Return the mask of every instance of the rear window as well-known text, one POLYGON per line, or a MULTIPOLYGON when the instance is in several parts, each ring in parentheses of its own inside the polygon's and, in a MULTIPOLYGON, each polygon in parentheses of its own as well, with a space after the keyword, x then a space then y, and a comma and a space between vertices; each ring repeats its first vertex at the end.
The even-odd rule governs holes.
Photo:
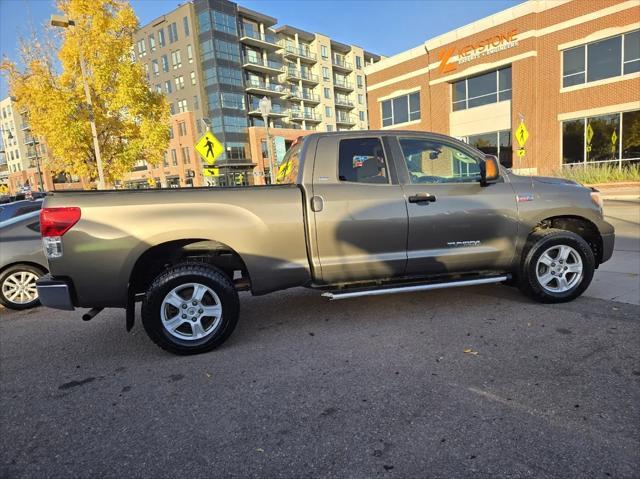
POLYGON ((293 184, 297 183, 297 180, 299 168, 299 158, 302 142, 298 141, 286 153, 281 164, 277 166, 276 184, 293 184))
POLYGON ((379 138, 358 138, 341 140, 339 146, 339 180, 346 182, 385 184, 389 183, 387 166, 381 141, 379 138))

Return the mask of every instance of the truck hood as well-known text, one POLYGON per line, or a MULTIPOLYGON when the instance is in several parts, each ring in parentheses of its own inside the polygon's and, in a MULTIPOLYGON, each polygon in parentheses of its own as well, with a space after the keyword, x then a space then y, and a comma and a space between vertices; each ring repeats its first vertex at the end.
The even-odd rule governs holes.
POLYGON ((577 186, 581 187, 582 185, 574 180, 563 178, 555 177, 533 176, 532 179, 538 182, 557 185, 566 185, 577 186))

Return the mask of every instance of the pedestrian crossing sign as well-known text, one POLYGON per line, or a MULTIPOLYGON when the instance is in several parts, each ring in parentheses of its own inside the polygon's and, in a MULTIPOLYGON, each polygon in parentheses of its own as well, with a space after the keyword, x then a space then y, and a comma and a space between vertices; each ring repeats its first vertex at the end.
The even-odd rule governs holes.
POLYGON ((208 130, 195 145, 196 152, 197 151, 208 165, 214 165, 217 159, 224 151, 224 147, 216 137, 208 130))

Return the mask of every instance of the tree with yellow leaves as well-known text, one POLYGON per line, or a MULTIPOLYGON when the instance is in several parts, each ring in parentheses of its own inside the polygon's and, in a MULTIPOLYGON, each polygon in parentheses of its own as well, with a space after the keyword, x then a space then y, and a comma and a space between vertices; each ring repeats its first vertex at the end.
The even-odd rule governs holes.
POLYGON ((97 167, 90 123, 92 111, 95 121, 105 180, 111 182, 117 180, 132 169, 136 161, 143 160, 155 165, 161 160, 169 142, 169 109, 165 96, 150 89, 141 65, 135 61, 133 50, 134 33, 138 27, 138 20, 131 6, 123 0, 57 0, 58 9, 75 24, 57 31, 61 41, 57 54, 61 71, 60 74, 46 45, 35 41, 22 44, 22 71, 14 62, 4 61, 1 68, 8 75, 10 95, 15 98, 18 108, 27 110, 31 131, 46 144, 49 152, 48 168, 81 176, 97 178, 97 167), (82 60, 85 64, 87 80, 93 105, 91 110, 85 99, 81 67, 82 60))

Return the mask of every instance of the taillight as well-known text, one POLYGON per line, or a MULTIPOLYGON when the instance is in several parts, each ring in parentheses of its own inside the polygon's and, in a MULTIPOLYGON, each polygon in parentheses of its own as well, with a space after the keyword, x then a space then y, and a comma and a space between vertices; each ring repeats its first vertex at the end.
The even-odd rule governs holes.
POLYGON ((80 220, 81 214, 80 208, 76 207, 63 207, 59 208, 43 208, 40 213, 40 228, 43 241, 43 247, 45 254, 48 258, 59 258, 63 256, 63 250, 61 237, 80 220))
POLYGON ((43 208, 40 213, 40 225, 41 235, 44 237, 62 236, 81 219, 81 210, 77 207, 60 207, 58 208, 43 208))

